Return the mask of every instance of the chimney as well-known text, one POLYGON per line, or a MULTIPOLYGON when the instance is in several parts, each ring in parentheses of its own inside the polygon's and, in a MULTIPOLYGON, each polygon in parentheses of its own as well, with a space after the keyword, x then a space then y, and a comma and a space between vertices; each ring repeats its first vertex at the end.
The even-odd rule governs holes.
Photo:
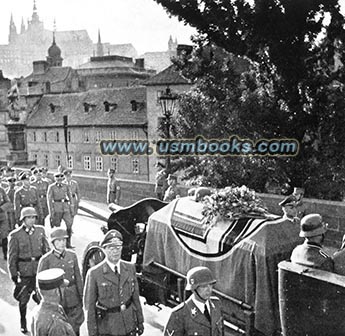
POLYGON ((138 58, 140 59, 135 59, 135 63, 136 67, 138 67, 144 69, 144 58, 138 58))

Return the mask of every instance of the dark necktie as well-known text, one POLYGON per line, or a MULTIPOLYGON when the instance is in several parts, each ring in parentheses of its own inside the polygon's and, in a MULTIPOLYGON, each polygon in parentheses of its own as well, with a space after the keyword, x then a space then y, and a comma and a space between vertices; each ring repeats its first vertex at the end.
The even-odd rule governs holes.
POLYGON ((114 269, 115 275, 119 276, 117 275, 119 275, 117 266, 116 265, 114 269))
POLYGON ((204 314, 208 321, 211 323, 211 317, 208 309, 206 304, 205 303, 204 310, 204 314))

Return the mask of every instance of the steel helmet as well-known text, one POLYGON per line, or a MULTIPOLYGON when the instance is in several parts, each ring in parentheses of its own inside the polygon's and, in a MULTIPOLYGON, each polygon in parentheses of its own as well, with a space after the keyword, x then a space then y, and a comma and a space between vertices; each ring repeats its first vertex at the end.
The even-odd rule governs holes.
POLYGON ((312 237, 324 234, 327 230, 327 224, 325 224, 322 220, 322 216, 319 214, 311 214, 304 216, 301 220, 301 225, 300 223, 301 228, 299 236, 302 237, 312 237))
POLYGON ((211 284, 215 284, 216 280, 213 276, 209 268, 203 266, 199 266, 193 268, 188 271, 187 276, 187 281, 186 290, 190 290, 194 291, 198 287, 204 285, 211 284))
POLYGON ((20 221, 22 221, 25 217, 30 216, 36 216, 37 218, 37 213, 35 209, 36 208, 30 207, 25 207, 21 210, 20 221))
POLYGON ((50 239, 52 243, 56 240, 59 239, 66 239, 68 238, 67 231, 65 229, 58 227, 57 227, 53 229, 52 230, 50 234, 50 239))

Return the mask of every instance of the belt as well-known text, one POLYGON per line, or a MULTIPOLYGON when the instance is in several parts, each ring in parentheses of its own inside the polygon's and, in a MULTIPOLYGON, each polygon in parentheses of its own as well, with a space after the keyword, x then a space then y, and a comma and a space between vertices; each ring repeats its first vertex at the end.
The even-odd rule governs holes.
POLYGON ((60 202, 66 203, 70 203, 70 201, 66 199, 63 199, 59 200, 53 200, 53 203, 60 202))
POLYGON ((31 203, 27 204, 22 204, 23 207, 34 207, 38 204, 36 203, 31 203))
POLYGON ((35 257, 23 258, 18 258, 19 263, 20 262, 24 262, 39 261, 41 257, 40 255, 39 257, 35 257))
POLYGON ((127 309, 132 303, 132 298, 130 298, 127 302, 119 306, 117 306, 110 308, 105 307, 98 303, 96 303, 96 307, 105 311, 107 312, 105 313, 114 313, 123 311, 127 309))

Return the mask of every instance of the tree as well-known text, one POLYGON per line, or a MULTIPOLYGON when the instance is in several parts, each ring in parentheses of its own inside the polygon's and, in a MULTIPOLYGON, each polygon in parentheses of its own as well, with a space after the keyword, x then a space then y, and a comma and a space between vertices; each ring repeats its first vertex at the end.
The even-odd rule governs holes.
MULTIPOLYGON (((214 159, 214 174, 229 175, 221 183, 229 183, 233 180, 245 180, 245 176, 253 176, 262 168, 273 167, 276 177, 283 176, 292 181, 293 185, 305 185, 307 195, 322 198, 341 199, 345 176, 343 171, 345 152, 344 76, 345 55, 344 50, 344 20, 337 1, 257 0, 252 3, 244 1, 212 1, 204 0, 186 1, 154 0, 164 6, 170 14, 197 28, 199 33, 195 40, 195 50, 192 60, 185 58, 176 63, 187 77, 195 80, 197 89, 182 99, 180 118, 177 122, 177 135, 182 137, 198 134, 221 137, 233 132, 244 137, 285 137, 297 139, 302 145, 298 157, 265 159, 252 157, 229 160, 222 158, 214 159), (234 55, 249 58, 250 67, 242 73, 236 73, 237 59, 234 55), (229 174, 229 161, 236 172, 242 168, 242 173, 229 174)), ((202 168, 203 158, 194 158, 198 163, 198 171, 202 168)), ((258 185, 259 180, 254 178, 253 184, 258 185)), ((212 165, 207 161, 205 170, 212 165)))

